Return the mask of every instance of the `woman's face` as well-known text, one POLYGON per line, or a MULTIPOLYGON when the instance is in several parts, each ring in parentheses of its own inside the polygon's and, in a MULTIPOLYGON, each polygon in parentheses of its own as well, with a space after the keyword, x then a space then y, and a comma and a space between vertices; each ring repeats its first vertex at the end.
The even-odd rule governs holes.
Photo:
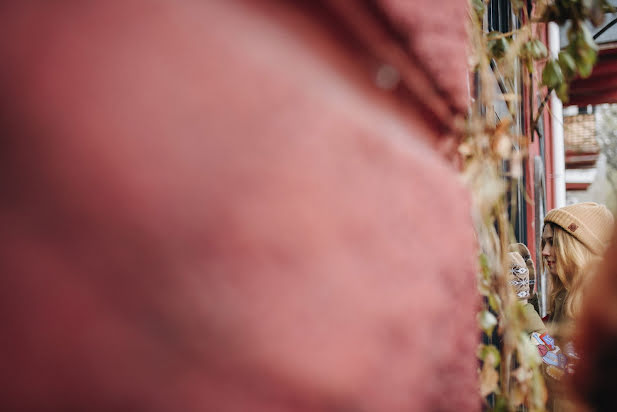
POLYGON ((547 266, 548 270, 551 275, 557 275, 556 266, 555 250, 553 244, 553 228, 547 223, 544 227, 542 235, 542 242, 543 246, 542 251, 542 255, 547 266))

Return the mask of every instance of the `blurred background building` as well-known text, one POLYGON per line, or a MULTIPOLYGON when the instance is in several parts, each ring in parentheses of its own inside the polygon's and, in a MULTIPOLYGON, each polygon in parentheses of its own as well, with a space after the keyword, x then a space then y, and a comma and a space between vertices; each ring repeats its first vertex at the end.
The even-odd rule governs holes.
MULTIPOLYGON (((588 27, 599 46, 598 60, 590 77, 573 81, 570 91, 568 107, 564 109, 564 123, 566 196, 568 204, 585 201, 594 201, 607 204, 614 212, 617 208, 614 192, 614 186, 612 177, 616 153, 615 148, 617 136, 614 132, 617 125, 617 71, 617 13, 608 13, 602 26, 595 28, 590 25, 588 27)), ((568 24, 560 29, 560 46, 564 49, 568 44, 567 34, 568 24)), ((617 8, 617 1, 611 0, 611 4, 617 8)))

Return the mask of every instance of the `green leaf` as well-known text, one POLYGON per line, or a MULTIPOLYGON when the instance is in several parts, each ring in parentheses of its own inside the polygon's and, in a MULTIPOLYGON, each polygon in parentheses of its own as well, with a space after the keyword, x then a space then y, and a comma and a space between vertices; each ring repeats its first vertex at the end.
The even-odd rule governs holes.
POLYGON ((560 67, 556 60, 548 60, 543 70, 542 77, 542 84, 546 85, 547 87, 555 89, 564 81, 564 77, 560 67))
POLYGON ((576 60, 577 66, 578 71, 581 77, 586 78, 590 76, 592 72, 594 65, 596 61, 597 53, 594 49, 589 49, 580 51, 580 57, 576 60))
POLYGON ((490 270, 488 260, 488 256, 487 258, 486 254, 483 253, 479 255, 479 263, 483 276, 484 279, 488 280, 490 277, 490 270))
POLYGON ((497 319, 489 310, 484 310, 477 315, 477 319, 480 327, 488 336, 492 335, 493 330, 497 323, 497 319))
POLYGON ((497 396, 496 400, 495 405, 491 411, 492 412, 506 412, 509 410, 508 406, 508 402, 506 397, 499 395, 501 396, 497 396))
POLYGON ((477 355, 478 358, 485 362, 488 362, 492 367, 496 367, 499 365, 501 358, 499 350, 496 346, 492 345, 484 345, 480 344, 478 348, 477 355))
POLYGON ((558 97, 562 102, 567 103, 569 100, 569 87, 568 83, 565 82, 561 84, 555 90, 556 93, 558 97))
POLYGON ((545 46, 540 40, 536 38, 525 42, 521 48, 519 56, 526 66, 527 70, 530 72, 534 72, 534 60, 538 60, 546 58, 548 54, 547 50, 545 46))
POLYGON ((472 6, 478 17, 482 17, 484 14, 485 5, 483 0, 472 0, 472 6))
POLYGON ((529 58, 527 58, 523 60, 527 69, 530 73, 534 73, 534 67, 533 60, 529 58))
POLYGON ((573 78, 576 74, 577 70, 576 61, 568 51, 564 50, 559 53, 558 57, 559 65, 563 73, 567 79, 573 78))
POLYGON ((587 47, 596 51, 598 50, 598 46, 593 38, 593 36, 585 24, 581 24, 580 27, 581 32, 582 36, 579 37, 582 41, 587 47))
POLYGON ((508 49, 509 45, 508 41, 503 36, 497 38, 489 40, 488 45, 489 50, 491 55, 496 59, 502 58, 506 53, 508 49))
POLYGON ((536 38, 527 43, 528 44, 530 54, 533 59, 542 59, 547 57, 548 53, 546 47, 540 40, 536 38))
POLYGON ((488 296, 488 301, 490 308, 494 310, 492 311, 498 312, 501 305, 501 299, 496 295, 492 294, 488 296))

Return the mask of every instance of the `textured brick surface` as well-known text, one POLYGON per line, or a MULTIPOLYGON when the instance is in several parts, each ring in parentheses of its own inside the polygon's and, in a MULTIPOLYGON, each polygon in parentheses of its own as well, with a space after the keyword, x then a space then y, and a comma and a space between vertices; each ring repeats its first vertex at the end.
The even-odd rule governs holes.
POLYGON ((421 118, 421 106, 401 110, 395 97, 377 88, 340 39, 305 11, 273 3, 132 1, 115 2, 31 2, 2 6, 2 38, 0 78, 2 117, 0 251, 2 336, 1 398, 8 410, 279 411, 329 410, 334 411, 477 410, 480 404, 476 394, 474 248, 468 198, 452 169, 423 142, 437 139, 436 126, 421 118))

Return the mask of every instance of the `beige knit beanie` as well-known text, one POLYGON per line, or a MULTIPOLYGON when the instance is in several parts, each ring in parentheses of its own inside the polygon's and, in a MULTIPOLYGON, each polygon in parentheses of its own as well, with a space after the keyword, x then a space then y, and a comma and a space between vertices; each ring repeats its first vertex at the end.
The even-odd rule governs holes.
POLYGON ((597 255, 602 255, 612 236, 613 223, 614 219, 612 213, 603 205, 592 202, 586 202, 566 206, 558 209, 551 210, 545 217, 544 222, 551 222, 559 226, 581 242, 597 255))

